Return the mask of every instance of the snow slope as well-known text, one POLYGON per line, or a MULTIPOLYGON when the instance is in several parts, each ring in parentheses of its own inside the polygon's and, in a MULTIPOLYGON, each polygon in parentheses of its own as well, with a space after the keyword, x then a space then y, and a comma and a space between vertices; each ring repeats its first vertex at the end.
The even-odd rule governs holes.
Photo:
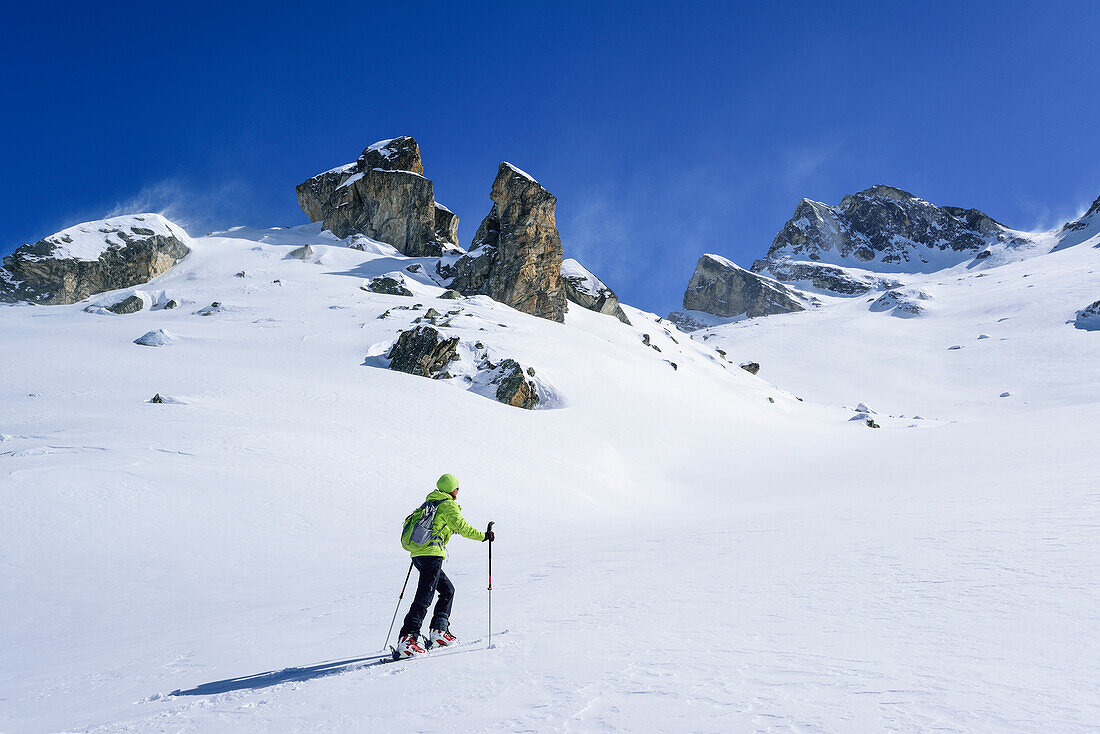
MULTIPOLYGON (((936 311, 926 318, 903 320, 868 311, 866 303, 722 326, 691 339, 651 315, 624 306, 634 326, 574 307, 563 325, 531 317, 485 299, 439 300, 429 261, 404 258, 380 245, 354 251, 315 227, 233 231, 194 239, 192 254, 166 275, 137 290, 152 304, 181 303, 126 316, 85 312, 84 306, 0 307, 0 619, 0 731, 879 731, 1078 731, 1100 722, 1100 610, 1096 335, 1055 321, 1090 303, 1087 247, 1051 254, 1047 271, 996 277, 928 283, 936 311), (398 527, 444 470, 460 476, 463 512, 477 526, 495 519, 493 617, 496 646, 405 664, 357 668, 381 647, 408 563, 397 542, 398 527), (561 396, 557 410, 524 411, 494 402, 454 381, 432 381, 382 369, 377 356, 419 312, 393 308, 414 303, 457 314, 449 331, 530 366, 561 396), (405 271, 415 298, 371 294, 358 288, 366 278, 405 271), (850 420, 856 400, 868 401, 881 430, 850 420), (155 349, 132 342, 157 328, 174 337, 155 349), (925 366, 949 357, 976 360, 924 377, 925 366), (764 365, 758 378, 735 366, 751 358, 764 365), (306 261, 286 257, 303 243, 315 251, 306 261), (864 363, 888 366, 864 381, 864 363)), ((455 537, 446 569, 458 588, 451 628, 462 638, 485 634, 485 547, 455 537)))
POLYGON ((824 305, 819 309, 723 324, 692 334, 703 343, 745 355, 762 364, 762 375, 807 398, 828 404, 856 406, 861 401, 882 412, 944 420, 998 419, 1004 416, 1095 402, 1100 384, 1100 340, 1074 326, 1075 313, 1100 297, 1100 235, 1081 244, 980 272, 961 266, 926 275, 905 274, 907 286, 896 293, 916 293, 928 300, 911 299, 924 311, 920 316, 880 310, 878 292, 845 299, 818 294, 824 305))

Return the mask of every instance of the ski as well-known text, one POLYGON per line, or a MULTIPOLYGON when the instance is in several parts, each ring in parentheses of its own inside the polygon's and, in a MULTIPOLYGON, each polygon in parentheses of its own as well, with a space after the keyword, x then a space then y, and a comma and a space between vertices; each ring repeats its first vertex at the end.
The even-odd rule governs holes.
MULTIPOLYGON (((466 651, 473 646, 487 642, 487 635, 477 638, 461 639, 451 645, 443 646, 427 647, 428 653, 403 658, 399 657, 395 646, 389 646, 390 657, 371 662, 359 667, 366 667, 383 664, 401 662, 405 662, 434 657, 445 656, 449 654, 466 651)), ((494 637, 508 634, 508 630, 493 633, 494 637)))

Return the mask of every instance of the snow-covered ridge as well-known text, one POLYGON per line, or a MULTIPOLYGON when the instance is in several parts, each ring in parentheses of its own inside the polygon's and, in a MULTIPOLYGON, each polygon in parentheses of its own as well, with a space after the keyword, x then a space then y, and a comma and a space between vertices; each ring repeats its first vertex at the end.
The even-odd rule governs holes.
POLYGON ((538 182, 535 178, 525 171, 507 161, 503 161, 503 165, 505 165, 514 172, 519 175, 537 184, 538 182))
POLYGON ((571 258, 567 258, 563 260, 561 272, 563 277, 571 279, 575 288, 590 296, 597 296, 603 291, 607 289, 606 285, 597 277, 589 271, 576 260, 571 258))
POLYGON ((174 237, 189 246, 192 240, 182 228, 155 212, 120 216, 78 224, 63 230, 42 241, 52 246, 52 251, 47 257, 54 259, 70 259, 84 261, 95 261, 109 248, 121 248, 133 241, 155 236, 174 237))
POLYGON ((353 162, 337 166, 322 173, 316 176, 323 176, 331 174, 338 174, 349 173, 357 168, 357 161, 353 161, 353 162))
POLYGON ((734 268, 740 270, 744 270, 741 268, 732 261, 725 257, 714 253, 705 253, 701 256, 707 258, 724 267, 734 268))

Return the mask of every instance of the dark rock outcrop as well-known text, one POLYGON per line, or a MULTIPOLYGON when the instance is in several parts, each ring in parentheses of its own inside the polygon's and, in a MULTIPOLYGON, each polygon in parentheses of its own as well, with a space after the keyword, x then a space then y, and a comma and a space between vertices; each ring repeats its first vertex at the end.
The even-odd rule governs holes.
POLYGON ((773 280, 750 272, 719 256, 704 254, 699 260, 683 299, 684 310, 700 311, 722 317, 732 317, 742 315, 750 318, 805 310, 802 300, 796 292, 773 280))
POLYGON ((504 161, 499 167, 490 196, 494 205, 478 229, 469 252, 453 262, 441 261, 437 272, 450 280, 450 287, 465 295, 485 295, 527 313, 559 322, 564 321, 566 302, 561 273, 563 259, 561 242, 555 223, 556 198, 527 174, 504 161))
POLYGON ((414 328, 402 332, 391 347, 387 357, 390 361, 389 369, 431 378, 442 373, 447 364, 458 358, 457 349, 459 337, 444 338, 434 327, 422 324, 414 328))
POLYGON ((380 141, 366 148, 357 161, 315 176, 297 186, 298 203, 311 221, 323 221, 325 229, 342 238, 358 233, 393 246, 407 256, 439 256, 449 246, 456 247, 458 217, 435 201, 432 182, 424 177, 419 145, 413 137, 404 136, 390 140, 380 141))
POLYGON ((374 277, 360 289, 370 292, 389 295, 410 297, 414 295, 406 286, 404 277, 397 273, 374 277))
MULTIPOLYGON (((526 378, 524 369, 518 362, 509 358, 502 361, 496 368, 497 373, 491 381, 497 385, 496 398, 501 403, 525 409, 533 409, 538 406, 540 399, 536 383, 526 378)), ((528 370, 531 374, 533 377, 533 370, 528 370)))
POLYGON ((135 313, 144 309, 144 302, 142 298, 136 295, 132 295, 106 308, 113 313, 122 315, 135 313))
POLYGON ((190 239, 184 230, 158 214, 149 214, 123 216, 83 223, 54 234, 32 245, 25 245, 3 259, 3 266, 0 270, 0 301, 25 301, 45 305, 72 304, 99 293, 143 284, 167 271, 190 252, 190 239))
POLYGON ((623 310, 615 293, 596 276, 573 259, 565 259, 562 266, 562 283, 568 300, 586 309, 613 316, 625 324, 630 325, 630 321, 623 310))
POLYGON ((1100 300, 1099 300, 1078 311, 1075 316, 1074 324, 1076 328, 1091 331, 1100 331, 1100 300))
POLYGON ((741 369, 742 369, 754 375, 758 374, 760 367, 759 363, 753 362, 747 362, 739 365, 741 369))

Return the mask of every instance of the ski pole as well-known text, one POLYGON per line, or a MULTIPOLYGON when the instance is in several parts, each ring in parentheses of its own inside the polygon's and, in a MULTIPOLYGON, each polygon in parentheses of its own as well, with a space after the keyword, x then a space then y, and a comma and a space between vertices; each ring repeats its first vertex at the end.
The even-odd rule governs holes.
MULTIPOLYGON (((492 647, 491 641, 492 629, 492 607, 491 603, 492 595, 492 539, 490 539, 488 549, 488 648, 492 647)), ((494 522, 489 521, 486 533, 491 533, 494 522)))
POLYGON ((399 597, 398 603, 389 629, 387 635, 382 651, 385 651, 388 647, 388 641, 392 631, 403 597, 404 592, 406 589, 408 581, 411 576, 411 571, 413 567, 412 561, 410 561, 409 569, 399 597))

